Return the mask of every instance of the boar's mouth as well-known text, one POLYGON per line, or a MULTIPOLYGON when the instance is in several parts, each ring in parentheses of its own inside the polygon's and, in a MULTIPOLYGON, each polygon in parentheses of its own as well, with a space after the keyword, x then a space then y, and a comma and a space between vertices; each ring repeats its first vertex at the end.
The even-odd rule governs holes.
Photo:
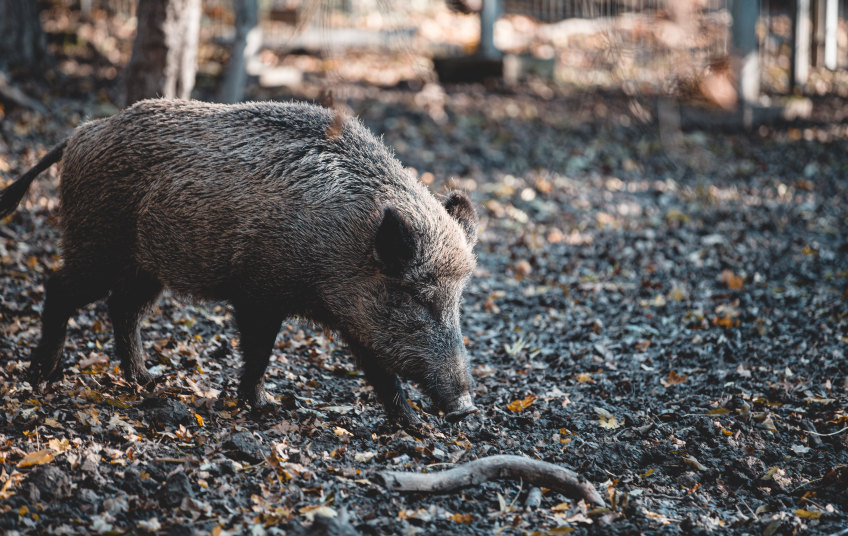
POLYGON ((469 415, 479 412, 479 409, 474 406, 471 399, 470 394, 466 393, 446 404, 444 409, 445 413, 445 419, 451 423, 457 423, 469 415))

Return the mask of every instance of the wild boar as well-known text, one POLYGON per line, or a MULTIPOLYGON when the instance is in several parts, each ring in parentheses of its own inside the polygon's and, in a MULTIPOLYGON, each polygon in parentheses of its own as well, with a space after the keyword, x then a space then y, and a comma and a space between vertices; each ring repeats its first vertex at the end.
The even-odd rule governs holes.
POLYGON ((0 195, 0 218, 12 213, 38 174, 62 159, 59 218, 64 265, 47 281, 40 342, 32 352, 28 380, 39 391, 57 377, 68 321, 77 309, 105 297, 114 331, 114 350, 127 380, 145 385, 153 379, 145 368, 138 324, 164 288, 190 300, 227 302, 233 307, 244 363, 238 390, 239 399, 257 409, 268 404, 263 377, 278 332, 284 319, 297 314, 338 332, 345 341, 394 423, 416 426, 421 422, 408 404, 398 376, 416 382, 453 423, 476 411, 470 395, 471 380, 460 325, 460 301, 464 286, 474 269, 478 219, 474 206, 464 192, 452 191, 439 202, 360 121, 314 105, 294 103, 254 103, 227 105, 164 99, 143 101, 111 118, 85 123, 0 195))

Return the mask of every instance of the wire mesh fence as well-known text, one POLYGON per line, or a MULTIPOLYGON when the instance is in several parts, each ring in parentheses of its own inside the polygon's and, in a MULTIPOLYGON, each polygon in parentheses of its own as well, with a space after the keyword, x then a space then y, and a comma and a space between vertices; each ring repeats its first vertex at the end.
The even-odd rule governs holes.
MULTIPOLYGON (((707 73, 727 68, 731 46, 731 0, 501 0, 502 16, 495 26, 495 44, 506 52, 554 60, 553 78, 583 88, 618 86, 636 93, 664 93, 685 91, 687 86, 707 73)), ((265 47, 278 55, 305 50, 327 57, 342 58, 353 49, 367 49, 379 53, 410 56, 419 65, 421 58, 472 53, 480 30, 475 17, 448 13, 442 0, 259 0, 265 47)), ((788 91, 794 2, 787 0, 760 0, 760 15, 757 29, 763 90, 779 93, 788 91)), ((204 0, 200 42, 225 47, 234 37, 234 0, 204 0)), ((64 3, 79 3, 83 9, 104 11, 108 16, 132 19, 138 0, 55 0, 64 3)), ((846 0, 840 0, 838 66, 844 68, 848 54, 848 29, 843 18, 846 0)), ((420 68, 412 76, 421 76, 420 68)))

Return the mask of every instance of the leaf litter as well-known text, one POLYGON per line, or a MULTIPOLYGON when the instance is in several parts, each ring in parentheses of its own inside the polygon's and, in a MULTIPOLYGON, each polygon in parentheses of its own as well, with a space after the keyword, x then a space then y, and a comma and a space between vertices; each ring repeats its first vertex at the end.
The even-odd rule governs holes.
MULTIPOLYGON (((20 379, 37 339, 46 278, 58 265, 55 169, 36 183, 19 211, 0 225, 0 523, 3 529, 38 535, 183 531, 196 534, 295 533, 317 515, 348 515, 362 534, 568 534, 625 534, 637 532, 751 534, 830 534, 845 526, 847 503, 848 296, 847 243, 848 142, 845 133, 827 122, 771 127, 744 133, 683 133, 711 165, 699 168, 664 149, 655 123, 617 124, 609 118, 629 113, 632 96, 572 97, 562 91, 547 99, 520 87, 484 92, 477 86, 444 87, 445 124, 436 124, 412 88, 374 88, 353 84, 345 88, 346 104, 394 149, 403 163, 436 193, 453 186, 467 190, 480 209, 479 269, 468 285, 463 320, 480 412, 453 426, 443 422, 413 385, 406 393, 434 433, 417 436, 389 426, 372 390, 334 335, 292 319, 278 335, 266 382, 281 411, 275 416, 255 417, 236 405, 233 380, 239 371, 238 336, 226 304, 184 304, 165 294, 141 326, 148 368, 160 376, 154 391, 141 392, 121 379, 106 309, 99 303, 78 312, 68 329, 65 376, 43 397, 35 397, 20 379), (599 489, 611 489, 609 509, 594 511, 545 489, 540 508, 523 508, 530 491, 519 483, 497 480, 447 495, 394 494, 371 481, 376 470, 437 471, 493 454, 513 454, 555 463, 576 471, 599 489), (514 116, 511 105, 536 112, 514 116), (740 172, 740 162, 752 162, 752 172, 740 172), (611 114, 596 115, 600 100, 611 114)), ((10 107, 0 119, 0 180, 16 178, 98 104, 87 92, 56 96, 49 117, 10 107)), ((313 85, 288 93, 263 97, 310 99, 313 85)))

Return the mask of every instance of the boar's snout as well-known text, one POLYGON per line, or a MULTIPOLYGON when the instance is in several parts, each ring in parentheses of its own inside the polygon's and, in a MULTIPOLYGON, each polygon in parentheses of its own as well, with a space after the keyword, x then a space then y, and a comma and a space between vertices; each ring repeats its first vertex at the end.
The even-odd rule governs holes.
POLYGON ((477 413, 479 410, 474 405, 469 393, 465 393, 445 405, 445 419, 452 424, 460 421, 471 414, 477 413))
POLYGON ((474 405, 470 394, 471 384, 471 377, 468 369, 467 356, 463 350, 455 354, 453 359, 448 362, 442 371, 437 391, 440 395, 437 400, 437 404, 444 413, 447 421, 453 423, 460 421, 469 415, 479 411, 474 405))

